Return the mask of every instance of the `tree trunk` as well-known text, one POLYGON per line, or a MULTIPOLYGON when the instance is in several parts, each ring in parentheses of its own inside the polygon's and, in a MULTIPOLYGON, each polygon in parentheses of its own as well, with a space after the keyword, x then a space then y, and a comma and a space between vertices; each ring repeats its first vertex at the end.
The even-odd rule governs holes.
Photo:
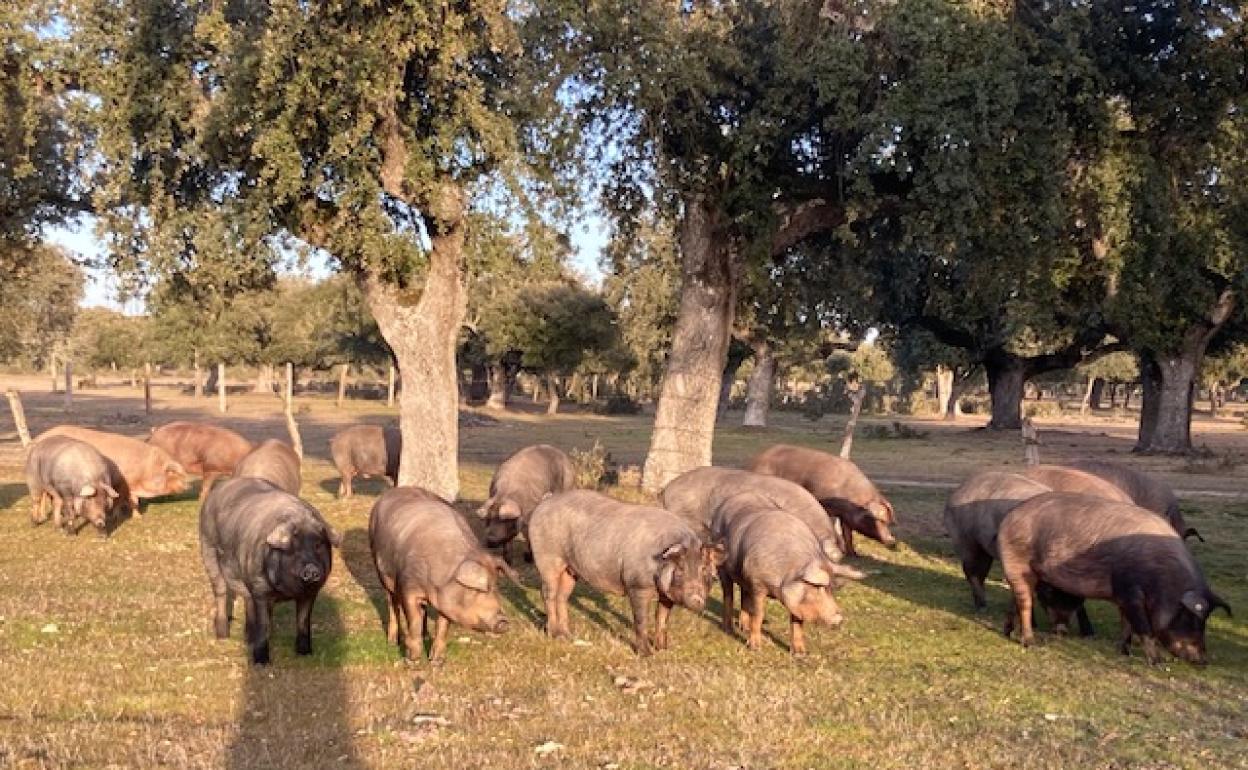
POLYGON ((1096 382, 1100 379, 1089 375, 1083 399, 1082 400, 1080 412, 1081 416, 1086 416, 1090 409, 1096 382))
POLYGON ((937 413, 948 419, 950 401, 952 396, 954 377, 953 369, 938 364, 935 374, 938 407, 937 413))
POLYGON ((272 364, 265 363, 260 365, 255 383, 253 387, 253 392, 261 394, 272 394, 274 390, 274 381, 275 369, 272 364))
POLYGON ((860 381, 855 389, 851 389, 850 394, 852 405, 850 416, 846 424, 845 432, 839 456, 844 459, 849 459, 851 454, 854 434, 863 403, 867 394, 866 384, 860 381))
POLYGON ((959 374, 954 368, 950 388, 949 399, 942 418, 946 421, 954 421, 962 415, 961 404, 961 398, 974 372, 974 366, 959 374))
POLYGON ((1025 368, 1022 361, 1007 353, 986 360, 985 365, 987 373, 991 404, 991 419, 987 427, 998 430, 1021 430, 1021 411, 1024 388, 1027 378, 1025 368))
POLYGON ((1093 410, 1100 410, 1102 404, 1106 382, 1104 378, 1098 377, 1093 379, 1090 397, 1090 408, 1093 410))
POLYGON ((201 399, 204 395, 204 387, 200 363, 199 351, 196 348, 193 353, 194 396, 201 399))
POLYGON ((736 381, 737 373, 748 356, 748 349, 741 345, 734 345, 730 335, 727 355, 717 403, 716 418, 721 418, 728 410, 731 403, 732 389, 736 381))
POLYGON ((51 376, 52 390, 53 394, 57 392, 59 387, 58 378, 58 368, 54 351, 49 357, 49 364, 51 376))
POLYGON ((747 392, 743 427, 766 427, 776 369, 776 361, 774 351, 768 340, 764 338, 752 341, 754 356, 754 369, 747 384, 747 392))
POLYGON ((1150 357, 1146 364, 1142 355, 1140 369, 1144 395, 1138 438, 1134 451, 1141 452, 1176 454, 1188 453, 1192 448, 1190 435, 1191 405, 1196 375, 1200 368, 1203 350, 1189 350, 1177 356, 1150 357))
POLYGON ((450 501, 458 497, 458 383, 456 367, 456 344, 465 306, 462 278, 465 203, 463 191, 452 183, 442 183, 427 219, 431 244, 424 286, 397 288, 374 274, 363 275, 364 291, 369 308, 394 355, 403 382, 398 396, 402 443, 398 485, 421 487, 450 501))
POLYGON ((207 393, 211 393, 215 392, 218 386, 218 369, 215 367, 210 367, 206 383, 203 390, 207 393))
POLYGON ((72 362, 66 359, 64 366, 64 378, 65 382, 64 399, 64 410, 67 412, 72 411, 73 401, 72 362))
POLYGON ((549 374, 546 379, 549 398, 548 405, 546 412, 549 416, 557 414, 560 403, 559 380, 558 376, 554 374, 549 374))
POLYGON ((733 249, 712 205, 702 195, 687 198, 679 235, 682 266, 682 284, 679 311, 658 400, 653 433, 643 472, 643 488, 655 494, 674 478, 691 469, 711 464, 716 414, 736 302, 737 268, 733 249))
POLYGON ((1218 415, 1218 410, 1222 405, 1225 391, 1221 382, 1215 382, 1209 389, 1209 395, 1210 405, 1209 414, 1211 418, 1216 419, 1218 415))
POLYGON ((498 410, 506 410, 508 403, 508 387, 506 366, 500 361, 493 361, 489 364, 487 373, 489 394, 485 405, 487 409, 498 410))

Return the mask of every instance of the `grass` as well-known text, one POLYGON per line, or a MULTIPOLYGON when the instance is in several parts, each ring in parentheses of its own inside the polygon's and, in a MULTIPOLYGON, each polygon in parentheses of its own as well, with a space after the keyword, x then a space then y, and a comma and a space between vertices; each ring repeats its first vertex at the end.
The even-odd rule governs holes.
MULTIPOLYGON (((1248 624, 1218 615, 1209 628, 1213 664, 1202 670, 1175 661, 1157 669, 1114 653, 1117 613, 1106 603, 1091 607, 1099 635, 1089 640, 1048 638, 1027 652, 998 634, 1007 594, 999 579, 990 587, 990 613, 976 614, 940 526, 943 489, 884 485, 900 515, 904 547, 892 552, 867 543, 859 563, 871 576, 840 594, 848 623, 838 631, 812 630, 809 657, 792 659, 785 644, 786 619, 773 601, 766 628, 781 639, 755 654, 717 628, 715 600, 704 616, 674 612, 673 649, 644 660, 631 654, 626 602, 577 588, 570 622, 579 644, 548 642, 540 632, 540 598, 532 568, 523 570, 524 584, 503 589, 514 631, 497 638, 454 628, 446 666, 407 665, 386 642, 365 530, 367 511, 380 486, 364 482, 355 501, 337 501, 323 440, 345 420, 385 420, 382 407, 357 402, 341 414, 328 401, 312 400, 302 419, 309 451, 303 492, 346 536, 314 615, 314 655, 293 655, 293 612, 285 605, 277 611, 273 666, 259 671, 246 666, 239 623, 227 642, 208 634, 209 597, 196 542, 197 503, 191 495, 153 503, 145 519, 124 523, 109 542, 31 527, 20 469, 8 444, 0 459, 0 766, 34 767, 572 767, 583 768, 1248 767, 1248 624)), ((467 510, 483 498, 493 466, 513 448, 540 441, 587 449, 596 437, 623 463, 641 462, 647 442, 647 419, 568 415, 550 419, 524 413, 463 433, 462 497, 467 510)), ((1017 439, 927 423, 928 437, 905 441, 859 438, 854 449, 863 466, 878 478, 957 479, 978 465, 1022 457, 1017 439)), ((1248 613, 1248 518, 1240 501, 1217 497, 1185 499, 1185 514, 1209 541, 1192 545, 1213 586, 1237 609, 1248 613)), ((835 446, 836 426, 785 418, 768 431, 724 429, 717 442, 717 459, 731 464, 778 440, 835 446)), ((1099 424, 1091 428, 1069 425, 1045 450, 1056 460, 1064 453, 1123 451, 1125 432, 1099 424)), ((253 438, 282 434, 275 406, 241 397, 226 420, 253 438)), ((59 419, 54 402, 28 397, 27 409, 36 433, 59 419)), ((85 421, 125 412, 127 405, 103 396, 76 417, 85 421)), ((162 399, 162 417, 215 414, 184 399, 162 399)), ((1234 471, 1196 481, 1214 489, 1244 488, 1234 471)), ((1146 457, 1142 462, 1190 486, 1173 461, 1146 457)), ((1234 445, 1243 438, 1220 433, 1215 440, 1234 445)))

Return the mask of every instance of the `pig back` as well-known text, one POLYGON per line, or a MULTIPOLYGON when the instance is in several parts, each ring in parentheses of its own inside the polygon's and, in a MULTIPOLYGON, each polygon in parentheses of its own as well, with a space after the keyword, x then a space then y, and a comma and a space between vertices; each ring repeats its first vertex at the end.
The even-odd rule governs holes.
POLYGON ((221 562, 223 570, 238 569, 234 577, 241 580, 262 577, 267 537, 280 525, 290 521, 299 531, 324 532, 328 543, 330 528, 317 510, 297 497, 262 479, 254 478, 232 478, 214 486, 200 509, 200 536, 203 543, 214 548, 224 557, 221 562))
POLYGON ((993 556, 998 557, 997 534, 1002 520, 1014 508, 1029 499, 1052 490, 1044 484, 1016 473, 1001 471, 985 471, 973 475, 950 494, 944 512, 945 528, 960 556, 970 547, 977 546, 993 556))
POLYGON ((283 442, 273 439, 267 439, 236 464, 233 474, 234 478, 258 478, 268 481, 277 487, 293 495, 298 495, 301 487, 301 464, 298 455, 283 442))
POLYGON ((717 519, 717 526, 726 546, 725 568, 734 581, 741 583, 761 583, 775 592, 813 561, 818 562, 826 560, 812 531, 798 520, 778 509, 750 503, 748 496, 737 496, 729 507, 738 505, 743 506, 735 514, 717 519))
POLYGON ((863 508, 883 499, 875 486, 852 461, 817 450, 788 445, 774 445, 747 462, 746 469, 782 478, 802 486, 821 502, 833 499, 844 500, 863 508))
POLYGON ((470 554, 482 550, 478 540, 467 523, 458 512, 437 495, 417 487, 396 487, 383 493, 372 508, 369 521, 370 544, 377 567, 385 576, 428 587, 443 585, 452 580, 456 569, 470 554))
POLYGON ((1092 460, 1072 462, 1071 467, 1093 475, 1119 488, 1137 505, 1167 519, 1176 531, 1182 535, 1187 532, 1187 525, 1179 507, 1178 500, 1170 486, 1163 481, 1154 477, 1121 464, 1106 461, 1092 460))
POLYGON ((185 487, 183 466, 161 448, 128 436, 72 426, 58 426, 46 432, 41 436, 63 435, 78 439, 92 446, 115 465, 130 492, 137 497, 154 497, 182 491, 185 487))
POLYGON ((217 425, 187 421, 173 421, 153 430, 148 443, 164 450, 190 472, 198 474, 213 473, 230 473, 241 460, 252 450, 253 444, 234 431, 217 425))
POLYGON ((1028 478, 1035 480, 1055 491, 1086 495, 1119 502, 1132 502, 1130 496, 1117 486, 1090 473, 1068 467, 1049 465, 1037 465, 1025 469, 1022 473, 1028 478))
POLYGON ((352 470, 365 475, 384 475, 396 478, 401 451, 401 434, 395 426, 356 425, 340 430, 331 440, 331 455, 336 466, 341 470, 352 470))
POLYGON ((757 494, 804 522, 821 539, 835 536, 831 521, 818 500, 801 486, 785 479, 744 470, 712 467, 705 467, 692 470, 676 478, 666 486, 659 496, 663 507, 684 519, 702 536, 712 535, 712 522, 718 509, 730 498, 743 493, 757 494))
POLYGON ((27 461, 26 470, 28 478, 41 489, 52 490, 63 496, 74 496, 86 485, 113 485, 113 476, 108 462, 99 451, 85 442, 66 436, 48 436, 44 435, 31 448, 27 461))
POLYGON ((550 445, 541 444, 522 448, 503 461, 492 478, 490 488, 490 499, 506 497, 518 505, 523 516, 527 516, 547 494, 556 494, 570 489, 574 486, 575 472, 570 459, 562 450, 550 445))
POLYGON ((1043 580, 1069 593, 1086 598, 1113 599, 1112 580, 1116 571, 1169 569, 1176 565, 1183 571, 1195 569, 1194 561, 1179 537, 1165 520, 1133 504, 1065 492, 1047 492, 1018 505, 1002 521, 998 537, 1002 566, 1008 576, 1029 567, 1043 580))
POLYGON ((550 497, 539 504, 530 517, 529 539, 536 561, 540 562, 544 556, 553 554, 563 559, 576 575, 600 589, 620 593, 631 587, 653 587, 660 556, 670 545, 683 544, 689 551, 700 549, 702 542, 690 526, 674 514, 662 508, 625 503, 591 490, 573 490, 550 497))

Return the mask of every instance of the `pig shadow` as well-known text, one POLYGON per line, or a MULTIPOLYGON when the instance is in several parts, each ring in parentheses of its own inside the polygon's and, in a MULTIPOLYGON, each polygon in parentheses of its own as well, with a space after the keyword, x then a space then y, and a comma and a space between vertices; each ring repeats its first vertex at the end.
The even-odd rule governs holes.
MULTIPOLYGON (((238 729, 226 750, 224 766, 232 770, 289 767, 322 767, 363 768, 367 766, 355 752, 349 709, 349 691, 342 671, 345 631, 336 599, 322 594, 314 606, 312 623, 313 653, 306 657, 294 655, 294 603, 279 604, 274 614, 273 633, 271 637, 272 665, 265 667, 247 666, 237 713, 238 729)), ((241 655, 246 655, 241 642, 242 618, 237 616, 229 645, 237 645, 241 655)))
POLYGON ((379 627, 385 632, 388 616, 388 598, 384 589, 380 583, 372 557, 368 531, 366 527, 356 527, 346 531, 343 535, 339 554, 356 582, 365 592, 378 617, 379 627))
POLYGON ((15 508, 17 504, 23 497, 27 497, 29 491, 25 483, 7 483, 5 484, 0 484, 0 509, 10 509, 15 508))
MULTIPOLYGON (((357 477, 352 484, 353 496, 347 499, 348 503, 360 497, 375 498, 392 487, 383 479, 376 477, 365 479, 357 477)), ((320 481, 318 485, 324 492, 337 499, 340 480, 339 476, 331 476, 320 481)))

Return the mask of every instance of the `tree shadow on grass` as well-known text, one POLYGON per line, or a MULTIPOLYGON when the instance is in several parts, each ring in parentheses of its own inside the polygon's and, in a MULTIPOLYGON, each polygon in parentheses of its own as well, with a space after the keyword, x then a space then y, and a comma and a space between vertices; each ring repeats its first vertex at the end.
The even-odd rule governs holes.
POLYGON ((28 489, 25 483, 4 483, 0 485, 0 509, 15 509, 18 502, 24 497, 28 496, 28 489))
POLYGON ((377 614, 380 627, 384 633, 388 617, 388 599, 384 590, 380 584, 372 557, 368 531, 366 527, 355 527, 344 532, 340 549, 340 556, 353 578, 363 589, 377 614))
MULTIPOLYGON (((266 667, 247 666, 237 713, 238 730, 226 751, 225 767, 234 770, 265 768, 318 767, 362 768, 366 766, 355 752, 349 704, 349 693, 342 670, 347 652, 345 629, 336 599, 321 595, 313 610, 313 654, 305 658, 294 655, 294 615, 292 603, 281 604, 275 613, 271 640, 272 664, 266 667)), ((230 643, 236 643, 242 633, 235 632, 230 643)))

